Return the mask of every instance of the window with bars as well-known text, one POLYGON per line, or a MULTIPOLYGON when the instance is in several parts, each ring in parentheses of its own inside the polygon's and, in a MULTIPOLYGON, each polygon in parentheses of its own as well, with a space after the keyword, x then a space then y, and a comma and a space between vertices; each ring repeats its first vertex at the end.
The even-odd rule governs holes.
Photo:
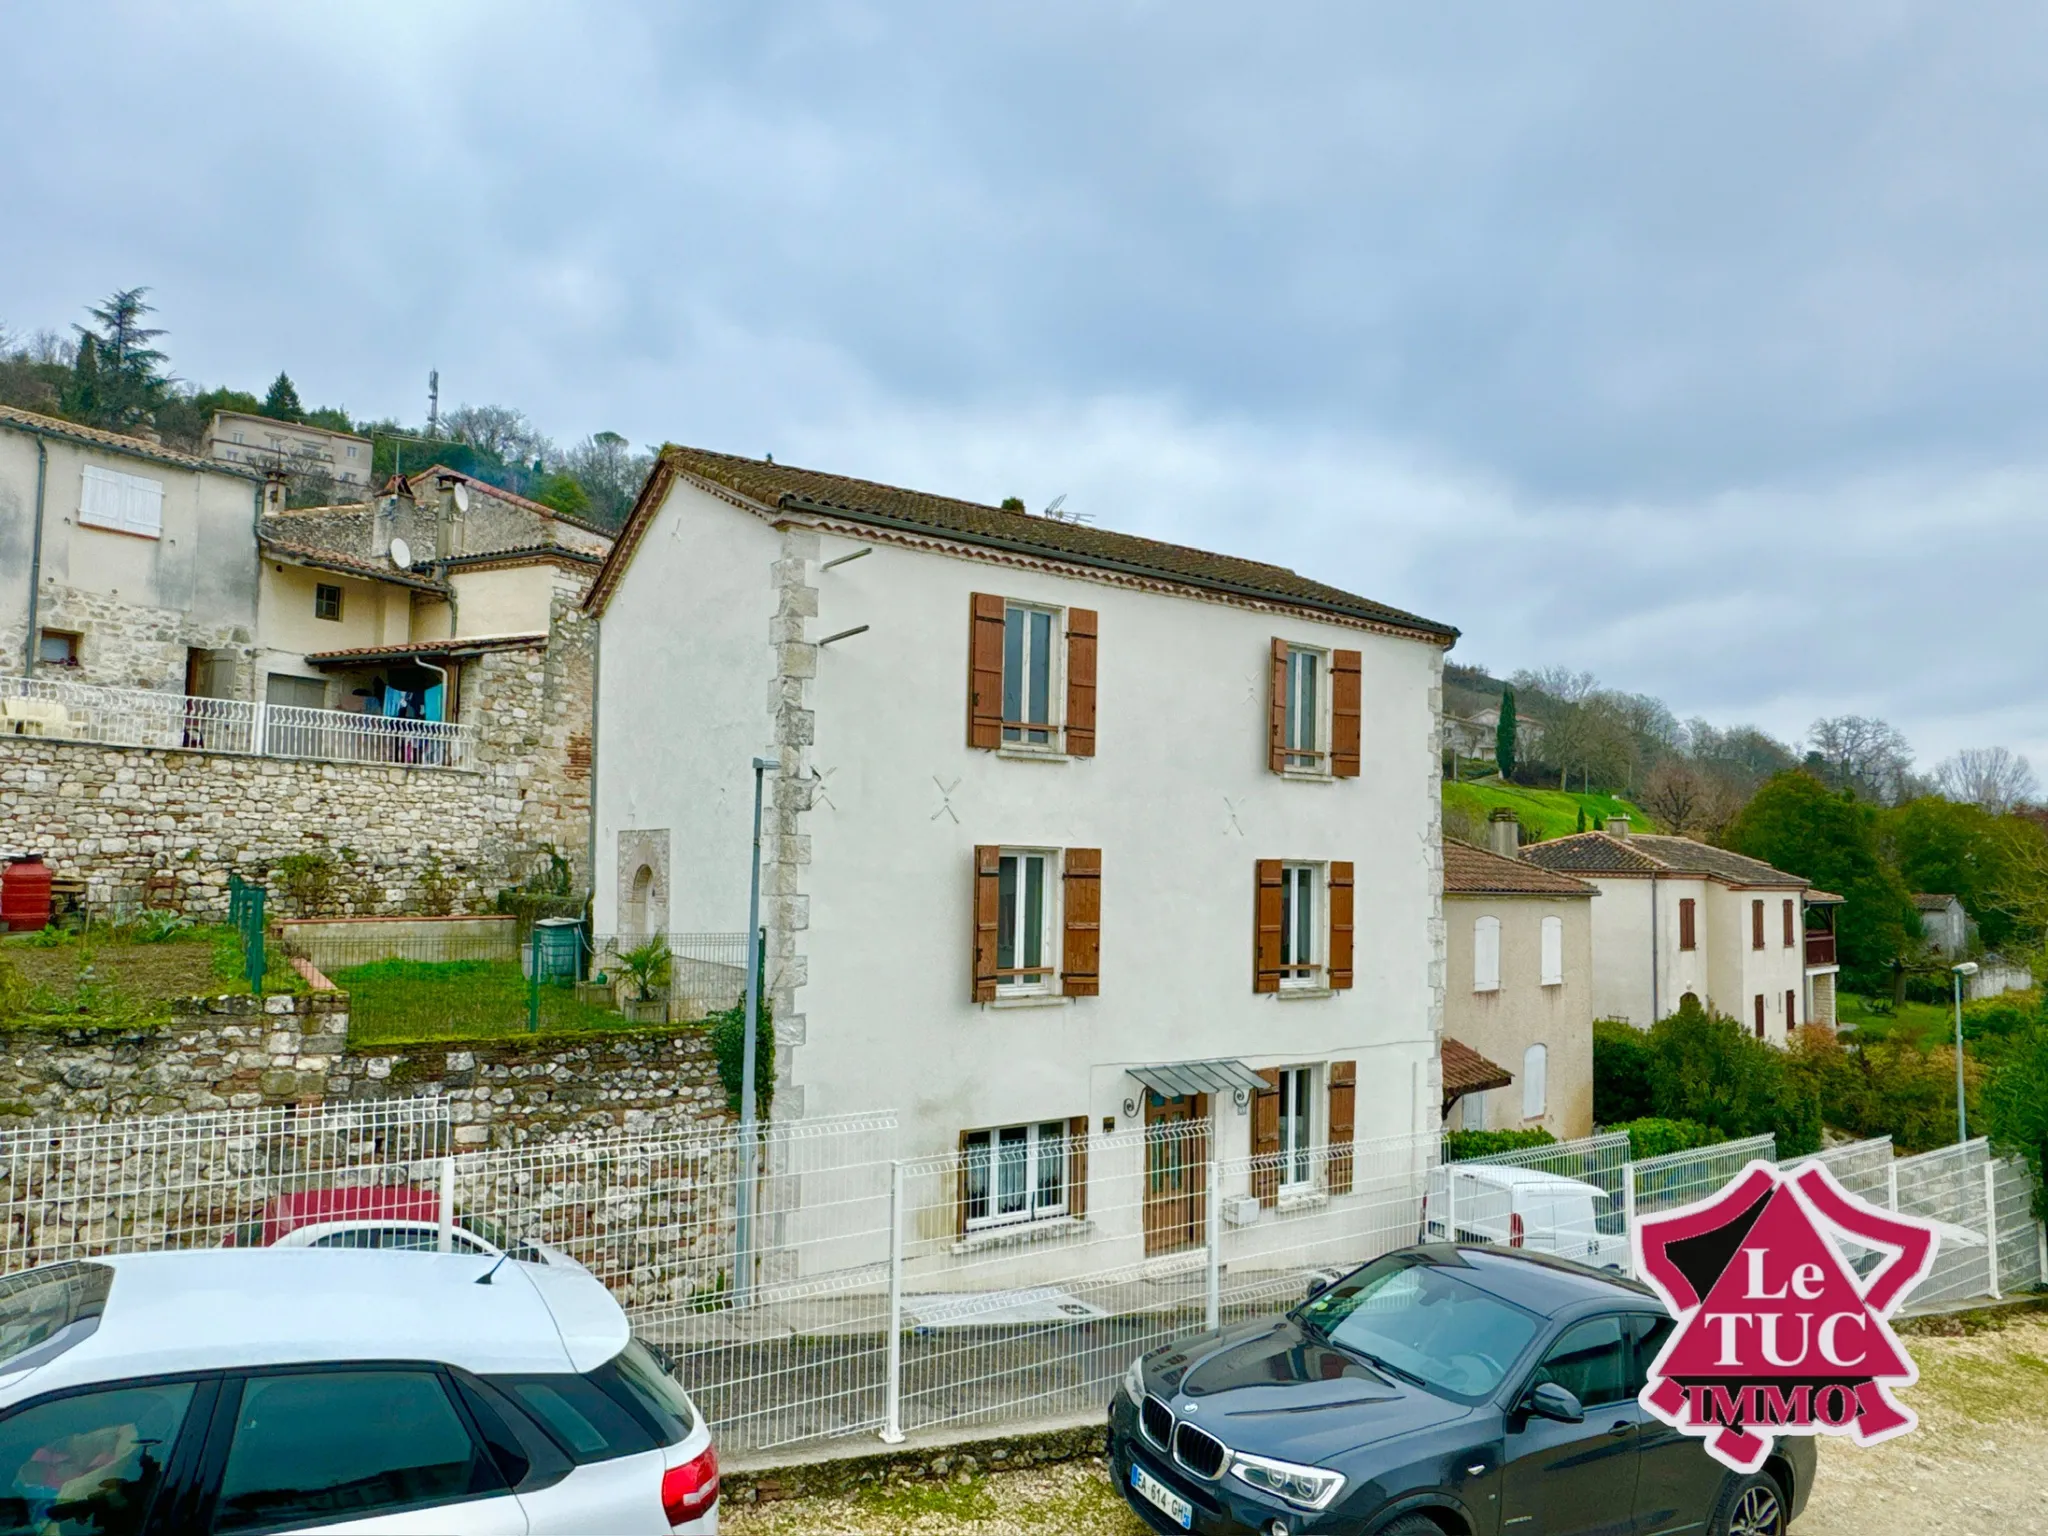
POLYGON ((1068 1208, 1068 1124, 1064 1120, 972 1131, 962 1137, 965 1223, 969 1230, 1065 1215, 1068 1208))
POLYGON ((1318 921, 1318 865, 1305 863, 1290 863, 1282 865, 1281 987, 1314 987, 1322 984, 1322 956, 1320 952, 1320 925, 1318 921))
POLYGON ((1002 735, 1003 743, 1048 748, 1055 744, 1054 686, 1056 614, 1049 609, 1012 604, 1005 607, 1002 697, 1003 716, 1002 735))
POLYGON ((997 985, 998 995, 1020 995, 1048 991, 1055 977, 1049 946, 1049 935, 1053 932, 1052 897, 1056 854, 1049 850, 1005 850, 1000 857, 998 880, 997 985))

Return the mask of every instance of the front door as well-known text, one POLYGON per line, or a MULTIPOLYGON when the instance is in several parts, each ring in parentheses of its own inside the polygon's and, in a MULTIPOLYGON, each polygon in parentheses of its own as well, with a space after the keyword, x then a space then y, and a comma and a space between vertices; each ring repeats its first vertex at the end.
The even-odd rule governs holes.
POLYGON ((1166 1098, 1148 1091, 1146 1103, 1146 1180, 1144 1206, 1145 1250, 1148 1255, 1170 1253, 1203 1246, 1206 1240, 1206 1178, 1209 1149, 1208 1098, 1202 1094, 1166 1098))
POLYGON ((1511 1417, 1506 1442, 1502 1533, 1511 1536, 1621 1536, 1633 1530, 1641 1427, 1647 1415, 1630 1396, 1633 1340, 1623 1317, 1609 1314, 1572 1324, 1554 1343, 1527 1385, 1549 1380, 1570 1389, 1583 1405, 1584 1422, 1569 1425, 1518 1411, 1511 1417))

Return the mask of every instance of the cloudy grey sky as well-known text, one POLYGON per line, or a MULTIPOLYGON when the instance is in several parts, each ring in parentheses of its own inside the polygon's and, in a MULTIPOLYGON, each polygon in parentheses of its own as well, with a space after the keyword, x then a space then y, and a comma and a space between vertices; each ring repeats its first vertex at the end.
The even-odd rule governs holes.
POLYGON ((430 366, 449 400, 518 404, 564 442, 599 428, 780 458, 980 499, 1068 497, 1102 524, 1269 558, 1462 626, 1461 658, 1502 669, 1565 663, 1725 723, 1749 719, 1793 737, 1818 713, 1882 713, 1909 731, 1925 764, 1959 746, 2008 743, 2048 766, 2040 580, 2048 533, 2048 12, 2018 4, 1379 5, 1067 4, 111 5, 7 6, 7 89, 0 93, 0 322, 63 326, 112 287, 151 284, 182 376, 258 388, 284 366, 308 399, 419 418, 430 366))

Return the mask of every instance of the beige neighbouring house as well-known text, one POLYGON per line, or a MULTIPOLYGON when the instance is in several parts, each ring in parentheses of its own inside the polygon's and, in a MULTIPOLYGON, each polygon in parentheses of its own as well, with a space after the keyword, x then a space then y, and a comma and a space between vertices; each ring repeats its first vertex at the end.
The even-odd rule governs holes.
POLYGON ((1587 881, 1602 893, 1593 915, 1594 1017, 1625 1019, 1643 1028, 1678 1010, 1686 996, 1741 1022, 1759 1038, 1781 1047, 1801 1024, 1835 1024, 1835 914, 1843 898, 1812 887, 1805 878, 1743 855, 1683 837, 1632 833, 1627 817, 1612 817, 1607 829, 1529 845, 1520 852, 1531 863, 1587 881))
POLYGON ((1499 851, 1484 850, 1447 838, 1443 849, 1447 972, 1443 1056, 1445 1129, 1543 1129, 1562 1140, 1590 1135, 1592 1127, 1593 913, 1598 893, 1592 885, 1514 857, 1515 822, 1497 819, 1489 825, 1499 851))
POLYGON ((203 446, 208 458, 244 467, 260 475, 278 472, 319 475, 333 481, 339 494, 367 493, 373 482, 371 440, 354 434, 240 412, 216 412, 209 426, 203 446))

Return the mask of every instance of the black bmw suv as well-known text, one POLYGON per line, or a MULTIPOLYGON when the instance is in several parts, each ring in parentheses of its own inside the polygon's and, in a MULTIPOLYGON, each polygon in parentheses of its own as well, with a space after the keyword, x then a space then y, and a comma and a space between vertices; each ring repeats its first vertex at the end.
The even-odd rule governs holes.
POLYGON ((1808 1498, 1816 1459, 1811 1437, 1782 1436, 1760 1472, 1744 1478, 1710 1458, 1700 1443, 1655 1421, 1635 1399, 1672 1322, 1649 1290, 1609 1273, 1515 1249, 1443 1245, 1418 1246, 1379 1258, 1282 1316, 1188 1338, 1134 1361, 1109 1410, 1110 1467, 1136 1513, 1158 1532, 1424 1536, 1570 1536, 1574 1533, 1708 1533, 1712 1536, 1780 1536, 1808 1498))

